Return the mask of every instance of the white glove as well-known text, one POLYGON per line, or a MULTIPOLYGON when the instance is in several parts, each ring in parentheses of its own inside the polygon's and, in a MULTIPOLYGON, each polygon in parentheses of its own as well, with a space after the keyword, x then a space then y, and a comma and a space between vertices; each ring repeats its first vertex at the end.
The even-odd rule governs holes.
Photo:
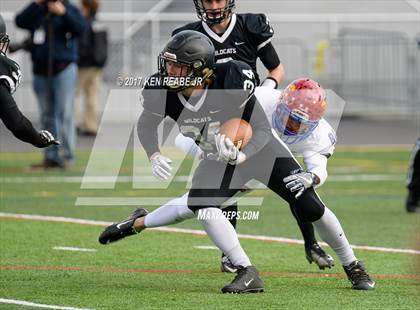
POLYGON ((230 164, 235 165, 239 164, 246 160, 246 155, 238 149, 230 139, 224 135, 218 134, 215 136, 215 140, 216 148, 218 152, 218 156, 217 161, 227 162, 230 164))
POLYGON ((171 166, 172 160, 164 156, 157 152, 150 157, 150 159, 152 167, 152 172, 155 177, 161 180, 166 180, 171 176, 171 172, 172 168, 171 166))
POLYGON ((42 147, 46 147, 53 144, 56 145, 60 145, 60 142, 55 139, 54 137, 49 131, 45 130, 41 130, 40 132, 39 130, 39 134, 41 138, 41 139, 43 142, 42 147))
POLYGON ((296 199, 300 198, 300 197, 304 192, 306 190, 311 187, 315 184, 315 176, 313 173, 300 170, 295 171, 297 170, 291 172, 291 175, 288 176, 283 179, 283 182, 286 183, 286 188, 290 190, 292 193, 297 191, 297 194, 295 196, 296 199))

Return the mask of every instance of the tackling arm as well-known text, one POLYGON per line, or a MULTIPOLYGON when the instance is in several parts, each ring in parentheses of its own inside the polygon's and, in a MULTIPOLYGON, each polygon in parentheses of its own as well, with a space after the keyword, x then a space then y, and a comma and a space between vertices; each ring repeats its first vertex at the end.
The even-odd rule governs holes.
POLYGON ((315 187, 318 187, 322 185, 326 180, 328 175, 327 170, 327 165, 328 157, 322 154, 314 152, 303 152, 304 162, 308 172, 314 173, 318 180, 319 181, 315 183, 315 187))
POLYGON ((43 131, 39 132, 35 130, 31 122, 22 114, 12 96, 10 93, 10 91, 4 83, 0 82, 0 97, 2 101, 0 105, 0 117, 3 122, 8 129, 12 132, 14 136, 20 140, 31 144, 37 147, 41 148, 46 147, 52 144, 59 144, 49 132, 43 131))

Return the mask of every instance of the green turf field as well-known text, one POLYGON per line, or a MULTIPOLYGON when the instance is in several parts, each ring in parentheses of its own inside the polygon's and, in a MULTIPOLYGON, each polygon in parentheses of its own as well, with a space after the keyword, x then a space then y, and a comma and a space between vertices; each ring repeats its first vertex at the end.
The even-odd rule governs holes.
MULTIPOLYGON (((195 247, 212 245, 207 237, 151 231, 109 246, 101 246, 96 242, 102 226, 4 218, 0 218, 0 299, 21 300, 35 303, 93 309, 130 309, 163 308, 195 309, 200 308, 249 308, 255 309, 274 308, 301 309, 319 307, 330 309, 417 309, 420 302, 419 269, 419 255, 356 250, 356 255, 365 262, 372 276, 376 276, 377 286, 375 291, 363 292, 351 290, 335 255, 337 266, 327 271, 321 271, 305 262, 303 246, 243 239, 242 244, 253 262, 260 270, 266 286, 266 293, 237 296, 220 294, 220 288, 231 280, 232 276, 219 273, 219 253, 216 249, 199 250, 195 247), (97 250, 89 252, 55 250, 54 247, 77 247, 97 250)), ((318 192, 325 203, 337 214, 352 244, 394 248, 419 249, 420 215, 407 215, 404 210, 405 176, 410 148, 339 148, 330 161, 330 179, 318 192), (360 181, 371 176, 374 180, 360 181)), ((115 189, 80 189, 80 181, 60 181, 62 177, 82 177, 90 153, 79 152, 76 166, 69 172, 28 172, 28 164, 41 159, 39 152, 29 153, 0 153, 0 212, 57 216, 104 221, 115 221, 124 218, 133 210, 134 206, 76 206, 76 199, 82 197, 175 197, 185 193, 185 182, 175 182, 166 189, 134 189, 130 182, 117 183, 115 189), (46 182, 46 177, 57 177, 46 182)), ((243 206, 241 210, 260 211, 259 220, 238 222, 239 233, 302 239, 286 204, 265 190, 256 190, 248 196, 264 198, 263 206, 253 207, 243 206)), ((132 173, 132 156, 127 154, 119 175, 128 176, 132 173)), ((201 229, 194 219, 175 227, 201 229)), ((0 309, 25 309, 29 307, 0 303, 0 309)), ((184 162, 177 175, 185 175, 189 172, 190 162, 184 162)), ((181 158, 180 154, 173 154, 173 159, 181 158)))

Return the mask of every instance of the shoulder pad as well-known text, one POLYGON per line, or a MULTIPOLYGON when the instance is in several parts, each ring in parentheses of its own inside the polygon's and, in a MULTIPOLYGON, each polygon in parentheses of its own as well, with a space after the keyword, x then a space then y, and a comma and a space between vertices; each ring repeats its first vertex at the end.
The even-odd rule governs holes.
POLYGON ((20 84, 22 76, 21 73, 19 65, 15 62, 6 56, 1 54, 0 59, 0 82, 5 83, 5 85, 9 88, 11 95, 15 92, 17 88, 20 84))
POLYGON ((192 30, 201 31, 199 30, 201 26, 201 21, 199 21, 197 22, 189 23, 181 27, 177 28, 172 32, 171 36, 173 36, 178 33, 185 30, 192 30))
POLYGON ((226 63, 227 67, 226 74, 224 78, 224 89, 240 89, 244 90, 248 89, 253 93, 255 89, 256 83, 255 75, 252 69, 249 65, 244 62, 236 60, 233 60, 226 63))
POLYGON ((143 89, 140 95, 140 100, 143 106, 143 108, 157 115, 164 116, 165 112, 166 100, 167 94, 167 90, 160 86, 151 85, 146 83, 146 79, 155 78, 159 78, 159 74, 155 74, 145 79, 145 84, 143 89))
POLYGON ((274 31, 265 15, 266 14, 244 14, 244 19, 247 31, 249 32, 250 37, 254 42, 258 50, 265 46, 265 45, 269 43, 274 34, 274 31))

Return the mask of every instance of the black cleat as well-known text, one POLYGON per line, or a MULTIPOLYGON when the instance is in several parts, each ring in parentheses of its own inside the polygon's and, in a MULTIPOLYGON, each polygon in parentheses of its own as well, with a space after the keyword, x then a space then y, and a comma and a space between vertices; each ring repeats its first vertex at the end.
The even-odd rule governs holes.
POLYGON ((349 265, 347 266, 343 266, 344 270, 346 273, 349 280, 352 284, 352 288, 358 290, 370 290, 374 289, 375 285, 375 282, 371 279, 364 266, 362 262, 356 260, 349 265))
POLYGON ((334 259, 323 250, 318 244, 319 243, 315 243, 308 246, 305 246, 305 249, 306 257, 309 263, 315 262, 318 265, 319 269, 331 268, 334 264, 334 259))
POLYGON ((148 211, 143 208, 137 208, 129 218, 125 220, 118 223, 115 223, 109 226, 103 231, 99 237, 99 243, 104 244, 104 245, 113 242, 120 240, 128 236, 138 233, 134 230, 133 226, 136 219, 147 215, 148 211))
POLYGON ((420 212, 420 196, 415 193, 414 191, 410 190, 409 189, 408 195, 406 201, 406 211, 409 213, 416 213, 420 212))
POLYGON ((264 285, 258 273, 257 269, 253 266, 246 267, 238 267, 237 275, 236 276, 231 283, 222 288, 222 293, 234 293, 238 294, 243 293, 258 293, 264 291, 264 285))
POLYGON ((222 254, 221 260, 221 264, 220 268, 221 272, 230 273, 236 273, 238 269, 236 265, 235 267, 233 264, 225 254, 222 254))

